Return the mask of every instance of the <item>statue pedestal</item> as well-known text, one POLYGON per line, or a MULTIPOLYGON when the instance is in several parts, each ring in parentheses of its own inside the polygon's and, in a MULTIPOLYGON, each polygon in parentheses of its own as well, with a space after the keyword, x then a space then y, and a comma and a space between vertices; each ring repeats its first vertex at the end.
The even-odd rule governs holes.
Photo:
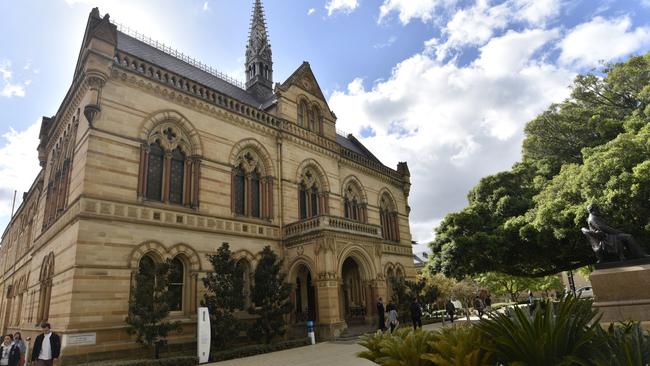
POLYGON ((598 265, 596 270, 590 275, 590 281, 592 285, 594 296, 593 307, 598 309, 602 314, 601 322, 605 323, 634 320, 643 322, 650 326, 650 263, 647 259, 627 262, 609 263, 605 265, 598 265))

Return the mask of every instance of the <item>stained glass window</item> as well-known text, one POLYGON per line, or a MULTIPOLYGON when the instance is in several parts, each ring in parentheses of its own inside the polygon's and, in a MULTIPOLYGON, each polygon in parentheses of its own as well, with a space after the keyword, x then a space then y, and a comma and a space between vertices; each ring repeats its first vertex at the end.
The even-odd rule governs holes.
POLYGON ((235 213, 239 215, 245 215, 245 177, 243 169, 240 167, 236 167, 235 170, 234 188, 235 200, 235 213))
POLYGON ((299 191, 299 202, 300 218, 302 219, 306 219, 307 217, 307 193, 306 189, 303 184, 302 186, 301 184, 299 191))
POLYGON ((258 218, 261 216, 260 213, 260 179, 257 171, 253 171, 251 175, 251 202, 252 210, 251 215, 258 218))
POLYGON ((184 175, 185 155, 179 148, 173 149, 171 160, 171 168, 170 183, 169 202, 177 204, 183 204, 183 185, 184 175))
POLYGON ((155 142, 150 145, 148 160, 146 196, 147 199, 162 201, 162 189, 163 169, 164 153, 159 143, 155 142))
POLYGON ((177 257, 172 260, 171 264, 169 280, 168 286, 168 290, 171 296, 169 298, 170 300, 169 305, 170 311, 182 311, 183 296, 184 274, 184 266, 182 261, 177 257))
POLYGON ((313 217, 318 215, 318 191, 316 187, 312 187, 311 194, 311 216, 313 217))

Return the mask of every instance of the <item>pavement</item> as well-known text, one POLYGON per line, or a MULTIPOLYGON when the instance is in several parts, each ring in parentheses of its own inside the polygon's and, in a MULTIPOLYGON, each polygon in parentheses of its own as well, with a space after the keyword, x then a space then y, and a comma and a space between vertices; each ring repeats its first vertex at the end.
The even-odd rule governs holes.
MULTIPOLYGON (((238 359, 225 361, 209 364, 213 366, 296 366, 300 365, 311 366, 371 366, 376 364, 367 360, 355 357, 357 353, 365 349, 357 344, 357 339, 351 340, 324 342, 309 346, 302 347, 238 359)), ((443 327, 441 323, 427 324, 423 328, 426 330, 434 330, 443 327)), ((463 323, 465 318, 456 320, 456 324, 463 323)), ((477 321, 478 317, 472 317, 471 321, 477 321)), ((444 326, 449 326, 450 322, 446 322, 444 326)), ((405 324, 400 327, 408 326, 405 324)))

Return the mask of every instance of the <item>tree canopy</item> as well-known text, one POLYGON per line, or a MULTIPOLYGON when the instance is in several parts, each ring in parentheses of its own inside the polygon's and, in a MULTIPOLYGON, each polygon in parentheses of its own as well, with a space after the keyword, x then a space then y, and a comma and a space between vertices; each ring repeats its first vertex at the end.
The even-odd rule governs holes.
POLYGON ((468 194, 468 206, 459 212, 448 214, 436 231, 436 238, 432 243, 431 269, 457 278, 487 272, 500 272, 515 276, 539 277, 592 264, 597 260, 580 230, 586 223, 588 203, 599 203, 604 218, 613 226, 632 234, 646 249, 650 244, 650 78, 650 54, 634 57, 626 62, 605 67, 601 75, 579 75, 573 83, 571 97, 561 103, 553 105, 526 125, 522 161, 514 165, 511 170, 483 178, 468 194))

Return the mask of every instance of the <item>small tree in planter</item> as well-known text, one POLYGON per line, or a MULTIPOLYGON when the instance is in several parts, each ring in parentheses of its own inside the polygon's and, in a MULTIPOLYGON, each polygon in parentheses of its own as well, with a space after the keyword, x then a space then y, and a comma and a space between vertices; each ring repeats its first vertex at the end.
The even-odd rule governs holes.
POLYGON ((250 313, 259 316, 254 324, 249 330, 249 336, 253 339, 257 341, 264 339, 265 343, 270 343, 273 337, 283 335, 286 331, 285 317, 291 310, 292 306, 289 300, 291 285, 285 282, 285 274, 281 272, 281 261, 275 253, 271 250, 270 246, 266 246, 260 253, 260 259, 254 274, 254 283, 252 289, 252 298, 254 305, 249 311, 250 313))
POLYGON ((139 270, 136 275, 129 302, 129 313, 125 320, 128 325, 127 332, 131 335, 135 334, 137 342, 148 348, 154 346, 154 358, 159 358, 160 347, 166 343, 166 339, 170 331, 183 331, 179 322, 170 322, 165 320, 169 314, 172 295, 168 290, 169 278, 172 274, 170 260, 157 265, 150 257, 146 256, 141 259, 139 270))
POLYGON ((207 256, 213 268, 213 272, 207 274, 203 281, 206 291, 202 304, 208 308, 211 320, 213 346, 217 349, 222 350, 232 343, 243 328, 243 323, 234 317, 233 312, 244 307, 243 288, 243 269, 234 258, 228 244, 224 243, 218 250, 216 254, 207 256))

